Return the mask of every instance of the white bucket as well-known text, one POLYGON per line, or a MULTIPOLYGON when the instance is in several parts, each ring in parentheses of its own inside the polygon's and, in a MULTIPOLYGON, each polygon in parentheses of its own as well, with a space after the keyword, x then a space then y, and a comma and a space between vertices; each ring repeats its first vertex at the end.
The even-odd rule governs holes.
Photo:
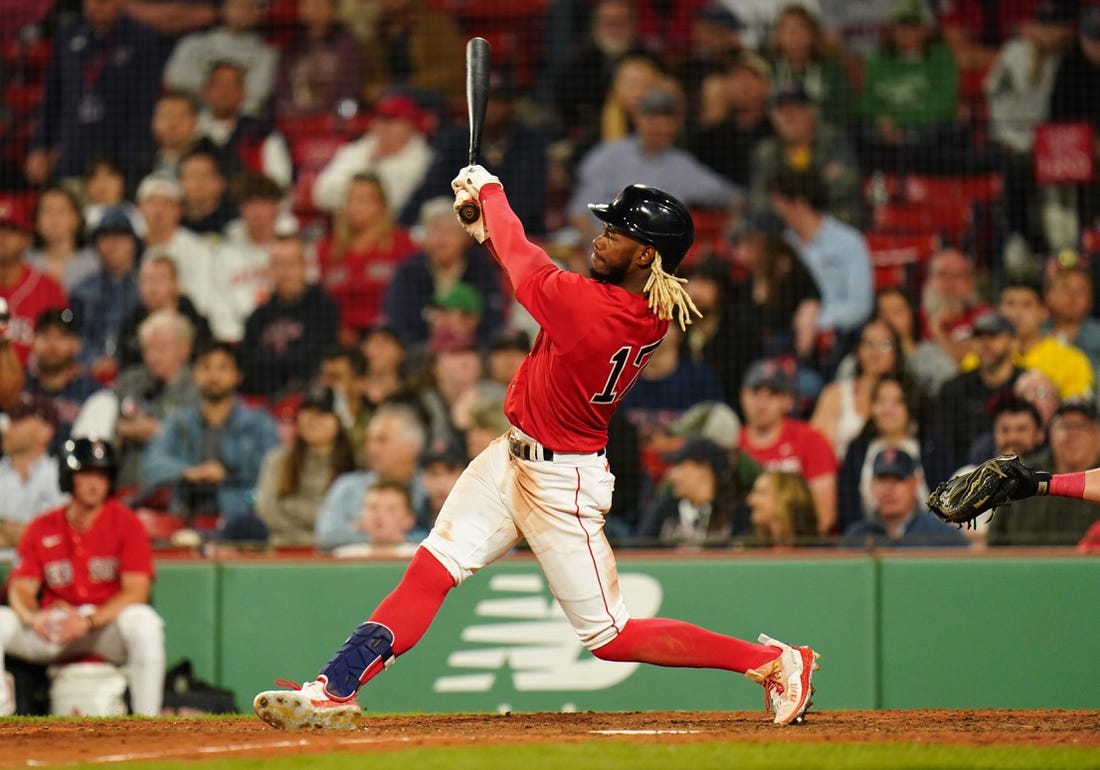
POLYGON ((81 662, 50 668, 52 679, 50 690, 51 714, 66 716, 119 716, 127 713, 123 697, 127 685, 126 678, 118 668, 110 663, 96 662, 81 662))

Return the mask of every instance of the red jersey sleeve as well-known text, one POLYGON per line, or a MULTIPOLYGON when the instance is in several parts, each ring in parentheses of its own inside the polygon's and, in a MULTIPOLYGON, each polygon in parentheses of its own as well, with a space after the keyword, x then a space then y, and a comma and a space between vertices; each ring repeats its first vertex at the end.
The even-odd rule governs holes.
POLYGON ((822 433, 808 424, 800 424, 800 434, 798 441, 800 445, 799 453, 802 459, 804 477, 808 480, 837 473, 837 462, 834 451, 828 441, 822 433))
POLYGON ((131 573, 138 573, 147 574, 151 581, 155 576, 151 547, 147 533, 141 522, 131 510, 119 503, 118 525, 121 532, 120 555, 120 574, 131 573))

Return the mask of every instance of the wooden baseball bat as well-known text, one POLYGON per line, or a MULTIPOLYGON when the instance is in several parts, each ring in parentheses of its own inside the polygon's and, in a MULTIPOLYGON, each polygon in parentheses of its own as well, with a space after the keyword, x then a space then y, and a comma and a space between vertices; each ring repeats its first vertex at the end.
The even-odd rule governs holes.
MULTIPOLYGON (((490 72, 490 45, 484 38, 474 37, 468 41, 466 49, 466 89, 470 139, 468 158, 469 165, 476 165, 480 162, 481 140, 488 95, 490 72)), ((461 206, 458 213, 461 220, 467 224, 475 222, 480 217, 480 207, 476 202, 470 201, 461 206)))

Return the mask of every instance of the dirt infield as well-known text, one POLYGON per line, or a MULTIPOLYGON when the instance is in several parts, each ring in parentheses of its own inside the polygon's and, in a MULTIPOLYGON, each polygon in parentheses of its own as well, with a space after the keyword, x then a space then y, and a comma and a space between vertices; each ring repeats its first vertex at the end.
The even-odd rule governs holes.
POLYGON ((563 713, 492 715, 364 716, 359 731, 331 733, 274 731, 252 716, 212 719, 163 717, 153 720, 89 720, 16 722, 0 720, 0 768, 61 765, 80 762, 114 762, 126 760, 208 759, 221 756, 254 757, 327 752, 365 752, 423 746, 469 745, 471 739, 483 743, 575 742, 629 734, 632 740, 793 742, 914 741, 925 743, 1100 747, 1100 711, 1028 710, 955 710, 951 711, 851 711, 811 712, 803 725, 790 728, 774 727, 764 713, 744 712, 710 713, 689 712, 563 713))

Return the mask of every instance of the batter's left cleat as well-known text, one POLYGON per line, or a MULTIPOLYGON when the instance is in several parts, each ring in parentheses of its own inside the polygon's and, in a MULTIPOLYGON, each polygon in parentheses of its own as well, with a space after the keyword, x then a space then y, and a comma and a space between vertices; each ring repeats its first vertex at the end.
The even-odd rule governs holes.
POLYGON ((758 641, 762 644, 780 649, 780 655, 762 666, 745 672, 745 676, 764 686, 767 709, 774 713, 774 723, 783 725, 801 724, 805 714, 812 704, 814 689, 812 682, 813 673, 820 668, 817 662, 820 655, 807 646, 791 646, 761 634, 758 641))
POLYGON ((255 713, 266 723, 277 729, 305 729, 352 730, 357 729, 361 710, 355 695, 343 700, 337 700, 324 689, 326 683, 323 678, 302 685, 286 680, 277 680, 275 684, 292 689, 265 691, 255 695, 253 706, 255 713))

